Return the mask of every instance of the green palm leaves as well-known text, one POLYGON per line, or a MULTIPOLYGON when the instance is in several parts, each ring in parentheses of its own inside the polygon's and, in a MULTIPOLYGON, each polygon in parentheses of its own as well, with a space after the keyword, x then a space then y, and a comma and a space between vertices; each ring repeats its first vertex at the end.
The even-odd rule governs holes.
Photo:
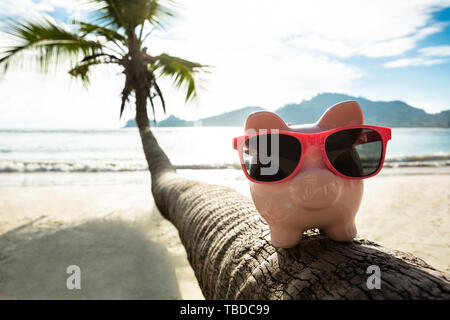
POLYGON ((155 63, 151 66, 155 70, 159 70, 162 76, 166 76, 172 78, 176 87, 180 87, 186 84, 186 101, 192 98, 196 97, 197 94, 195 81, 193 76, 197 70, 207 66, 201 64, 165 54, 162 54, 158 56, 157 55, 155 63))
POLYGON ((17 42, 6 48, 0 48, 0 63, 5 73, 11 64, 20 65, 30 61, 42 71, 46 72, 50 64, 57 65, 61 59, 70 60, 71 66, 69 74, 80 79, 88 85, 91 68, 98 65, 116 64, 122 67, 125 75, 125 84, 122 94, 121 114, 131 94, 139 90, 144 91, 155 114, 154 98, 158 97, 165 113, 165 103, 162 92, 156 81, 162 76, 172 79, 175 87, 185 89, 187 101, 197 96, 197 90, 195 79, 195 74, 205 69, 206 65, 201 64, 166 54, 151 56, 143 46, 143 42, 150 33, 143 37, 144 26, 149 24, 154 27, 158 27, 162 25, 165 18, 173 14, 170 8, 171 2, 167 1, 147 0, 90 0, 98 4, 98 9, 89 16, 94 17, 89 21, 72 21, 69 27, 45 17, 38 21, 18 21, 10 20, 6 32, 17 42))
POLYGON ((124 28, 127 34, 133 33, 137 26, 142 25, 147 21, 152 25, 162 25, 165 17, 174 15, 171 8, 172 1, 164 1, 166 2, 151 0, 92 0, 90 1, 99 5, 97 22, 104 25, 112 26, 115 28, 124 28))
POLYGON ((80 54, 88 55, 101 51, 102 46, 99 42, 92 40, 87 40, 86 38, 71 32, 46 18, 38 22, 24 22, 10 21, 7 33, 20 42, 5 49, 0 59, 0 64, 2 64, 5 72, 10 64, 14 62, 19 63, 21 59, 30 59, 35 61, 37 67, 46 72, 50 62, 57 63, 59 58, 68 58, 71 60, 78 58, 80 54), (32 51, 33 55, 26 57, 23 54, 27 51, 32 51))

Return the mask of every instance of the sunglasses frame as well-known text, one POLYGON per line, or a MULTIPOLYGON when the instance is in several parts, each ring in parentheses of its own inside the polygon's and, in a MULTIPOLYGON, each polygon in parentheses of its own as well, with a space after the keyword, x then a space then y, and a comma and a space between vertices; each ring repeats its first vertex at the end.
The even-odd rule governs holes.
POLYGON ((322 154, 322 158, 328 169, 336 175, 346 179, 359 180, 372 177, 379 173, 383 166, 384 162, 387 143, 391 138, 391 129, 386 127, 367 125, 354 125, 350 126, 346 126, 315 133, 303 133, 292 131, 269 129, 263 132, 256 132, 233 138, 233 149, 238 151, 242 169, 249 180, 256 183, 269 184, 281 183, 289 180, 296 176, 302 166, 306 150, 311 146, 318 146, 322 154), (259 181, 252 178, 247 172, 243 156, 243 148, 246 141, 250 138, 255 136, 274 133, 292 136, 296 138, 301 143, 301 153, 299 161, 295 169, 290 175, 283 179, 275 181, 259 181), (329 160, 325 148, 325 143, 327 138, 331 135, 337 132, 348 130, 349 129, 370 129, 378 133, 381 138, 382 146, 382 153, 379 166, 376 171, 369 175, 361 177, 346 176, 335 169, 329 160))

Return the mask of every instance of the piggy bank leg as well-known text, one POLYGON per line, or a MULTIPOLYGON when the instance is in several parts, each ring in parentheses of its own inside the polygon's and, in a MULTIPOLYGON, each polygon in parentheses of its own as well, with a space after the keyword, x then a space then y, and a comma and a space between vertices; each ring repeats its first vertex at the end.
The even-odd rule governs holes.
POLYGON ((271 235, 271 241, 274 246, 282 248, 289 248, 293 247, 298 244, 301 240, 303 232, 303 230, 295 229, 291 229, 283 227, 277 226, 269 226, 271 235))
POLYGON ((356 236, 357 234, 357 230, 354 221, 350 221, 352 222, 348 222, 336 225, 330 226, 332 227, 324 228, 323 230, 330 239, 337 241, 349 241, 353 240, 356 236))

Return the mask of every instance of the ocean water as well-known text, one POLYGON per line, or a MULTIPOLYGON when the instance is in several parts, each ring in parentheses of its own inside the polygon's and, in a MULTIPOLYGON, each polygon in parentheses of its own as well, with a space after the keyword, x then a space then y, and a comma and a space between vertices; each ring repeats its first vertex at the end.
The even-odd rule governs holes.
MULTIPOLYGON (((25 173, 34 172, 129 172, 146 170, 146 165, 138 132, 136 128, 112 130, 0 130, 0 173, 15 172, 25 173)), ((159 142, 174 164, 180 168, 189 169, 221 169, 237 167, 239 161, 236 151, 232 149, 232 138, 243 133, 242 127, 190 127, 188 128, 155 128, 153 131, 159 142)), ((393 128, 392 139, 388 144, 385 166, 450 166, 450 129, 442 128, 393 128)))

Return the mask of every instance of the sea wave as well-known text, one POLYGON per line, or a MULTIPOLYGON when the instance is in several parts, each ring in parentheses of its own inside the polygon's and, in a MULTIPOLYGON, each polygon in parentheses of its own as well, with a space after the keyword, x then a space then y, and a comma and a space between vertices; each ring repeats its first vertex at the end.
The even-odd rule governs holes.
POLYGON ((450 166, 450 154, 436 154, 432 155, 418 155, 398 156, 390 157, 385 160, 384 165, 385 168, 392 168, 415 167, 439 167, 450 166))
MULTIPOLYGON (((0 161, 0 173, 22 173, 45 172, 93 172, 128 172, 145 171, 148 169, 146 161, 132 160, 108 160, 110 161, 94 160, 68 161, 23 161, 7 160, 5 161, 0 161)), ((174 165, 176 169, 204 169, 221 169, 240 168, 240 164, 236 163, 232 164, 179 164, 174 165)))
POLYGON ((419 155, 413 155, 397 156, 393 156, 389 157, 384 161, 389 162, 418 162, 439 161, 449 161, 450 159, 450 154, 442 153, 444 154, 419 155))
MULTIPOLYGON (((43 161, 31 160, 0 160, 0 173, 23 173, 46 172, 127 172, 146 171, 148 167, 145 160, 121 159, 116 159, 102 160, 96 159, 94 160, 59 160, 51 161, 47 160, 43 161)), ((450 154, 446 155, 429 155, 407 156, 390 157, 384 162, 384 167, 390 168, 411 167, 435 167, 450 166, 450 154)), ((232 163, 187 164, 175 164, 175 168, 180 169, 202 170, 215 169, 240 169, 241 165, 237 162, 232 163)))

